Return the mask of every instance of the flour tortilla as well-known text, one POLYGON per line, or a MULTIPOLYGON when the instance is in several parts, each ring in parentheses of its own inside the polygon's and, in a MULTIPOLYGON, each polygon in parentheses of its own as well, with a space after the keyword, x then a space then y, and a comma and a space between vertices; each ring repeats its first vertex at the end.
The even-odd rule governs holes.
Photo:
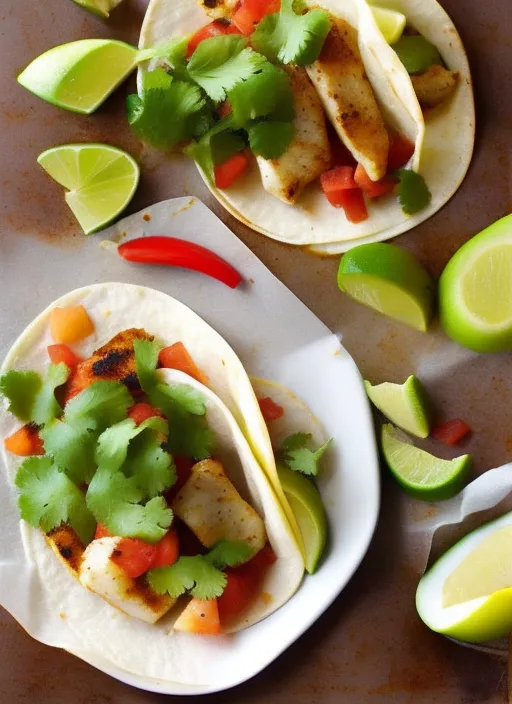
MULTIPOLYGON (((468 63, 462 44, 454 26, 435 0, 392 0, 406 15, 413 26, 438 47, 450 68, 459 71, 461 78, 454 96, 430 114, 426 126, 409 77, 395 53, 387 44, 377 27, 366 0, 310 0, 309 5, 322 6, 359 29, 359 44, 366 70, 387 122, 416 143, 416 151, 410 164, 425 177, 432 194, 432 203, 414 216, 405 216, 394 195, 374 201, 369 205, 370 216, 367 221, 357 224, 348 223, 342 210, 332 208, 316 182, 308 186, 296 205, 288 205, 264 191, 256 161, 229 189, 221 190, 214 187, 201 171, 202 177, 214 196, 238 220, 273 239, 296 245, 308 245, 319 254, 337 254, 359 244, 388 239, 406 231, 429 218, 449 200, 461 183, 471 160, 474 138, 474 111, 472 86, 468 63)), ((210 19, 195 0, 151 0, 144 20, 139 43, 140 48, 154 47, 174 37, 188 35, 208 23, 210 19)), ((155 65, 150 63, 139 68, 142 73, 155 65)))

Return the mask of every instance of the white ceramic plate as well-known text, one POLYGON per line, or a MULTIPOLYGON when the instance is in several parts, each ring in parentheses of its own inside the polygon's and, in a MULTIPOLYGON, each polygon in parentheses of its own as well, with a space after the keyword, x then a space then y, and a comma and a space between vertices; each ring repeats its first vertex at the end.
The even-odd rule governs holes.
MULTIPOLYGON (((7 330, 2 337, 2 346, 6 347, 32 318, 52 300, 70 289, 95 282, 115 280, 150 286, 176 297, 196 311, 223 335, 238 353, 251 375, 274 380, 289 387, 308 404, 334 440, 330 464, 319 483, 328 514, 331 534, 329 551, 319 571, 314 576, 307 576, 295 596, 272 616, 246 630, 219 640, 219 659, 214 663, 205 663, 204 678, 200 684, 170 683, 133 675, 79 647, 65 647, 80 658, 123 682, 151 691, 170 694, 192 694, 216 692, 235 686, 260 672, 306 631, 343 590, 365 554, 376 525, 379 507, 379 470, 371 415, 360 375, 352 359, 334 335, 197 199, 182 198, 163 202, 124 220, 98 236, 89 239, 80 253, 80 268, 61 265, 59 278, 43 273, 39 284, 44 294, 22 303, 15 296, 4 302, 11 313, 7 330), (200 243, 213 249, 239 269, 248 283, 234 291, 211 279, 189 272, 161 267, 128 265, 106 246, 99 246, 102 240, 119 240, 124 232, 130 239, 145 234, 173 235, 200 243)), ((44 245, 34 240, 34 247, 24 255, 24 270, 42 270, 38 264, 44 256, 44 245)), ((15 599, 2 595, 3 605, 36 637, 44 639, 24 622, 15 599)), ((12 271, 17 271, 16 253, 12 251, 12 271)))

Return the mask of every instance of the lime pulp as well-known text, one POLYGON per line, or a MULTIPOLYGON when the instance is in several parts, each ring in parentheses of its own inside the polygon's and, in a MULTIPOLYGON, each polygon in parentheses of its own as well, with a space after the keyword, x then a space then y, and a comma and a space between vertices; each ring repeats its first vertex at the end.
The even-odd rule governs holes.
POLYGON ((406 26, 406 16, 400 12, 391 9, 379 7, 371 7, 376 22, 384 38, 388 44, 393 44, 399 40, 406 26))
POLYGON ((430 432, 429 411, 429 403, 423 386, 417 376, 411 375, 402 385, 387 382, 374 386, 368 381, 364 382, 367 394, 372 402, 386 417, 390 421, 403 430, 421 438, 427 438, 430 432))
POLYGON ((123 0, 74 0, 74 2, 88 10, 104 18, 108 18, 110 11, 114 9, 123 0))

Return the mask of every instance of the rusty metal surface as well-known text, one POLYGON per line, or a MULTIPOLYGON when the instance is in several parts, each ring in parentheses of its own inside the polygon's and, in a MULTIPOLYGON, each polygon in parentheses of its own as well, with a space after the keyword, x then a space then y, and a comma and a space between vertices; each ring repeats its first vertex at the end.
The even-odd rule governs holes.
MULTIPOLYGON (((15 75, 34 57, 51 46, 82 37, 111 36, 135 43, 146 1, 126 0, 107 24, 88 15, 69 0, 0 0, 0 149, 2 168, 0 179, 0 287, 22 276, 29 296, 38 271, 1 271, 2 251, 30 247, 34 237, 47 242, 48 259, 40 267, 74 266, 80 267, 80 248, 91 245, 80 234, 64 203, 61 191, 36 165, 35 158, 44 148, 69 141, 104 141, 124 147, 142 160, 143 176, 132 210, 175 195, 195 194, 211 207, 253 250, 332 330, 343 333, 343 340, 365 376, 373 381, 401 380, 414 371, 421 356, 434 353, 442 338, 438 330, 426 336, 391 324, 346 299, 336 289, 337 260, 320 259, 266 239, 239 225, 213 202, 192 165, 176 159, 166 162, 143 153, 124 123, 123 89, 91 118, 67 113, 37 100, 16 84, 15 75)), ((429 632, 416 618, 413 599, 418 575, 406 563, 401 536, 402 500, 396 487, 385 476, 382 512, 377 533, 364 563, 341 597, 306 635, 260 676, 233 691, 207 698, 217 703, 329 704, 342 701, 352 704, 496 704, 506 701, 505 662, 459 647, 429 632)), ((511 210, 512 93, 511 84, 512 5, 509 0, 443 0, 466 42, 472 66, 477 100, 477 141, 474 161, 462 189, 442 211, 414 231, 399 238, 400 244, 415 252, 436 276, 453 252, 475 232, 511 210)), ((44 646, 30 639, 5 611, 0 613, 0 702, 13 703, 139 704, 158 701, 160 697, 128 688, 65 653, 44 646)), ((511 354, 476 358, 443 372, 432 392, 436 406, 449 417, 464 416, 476 432, 463 450, 473 452, 478 473, 512 459, 511 354)))

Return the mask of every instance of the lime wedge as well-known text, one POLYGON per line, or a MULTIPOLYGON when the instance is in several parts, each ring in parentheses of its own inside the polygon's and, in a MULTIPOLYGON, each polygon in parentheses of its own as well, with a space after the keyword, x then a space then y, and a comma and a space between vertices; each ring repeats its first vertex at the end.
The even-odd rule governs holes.
POLYGON ((65 199, 86 234, 99 230, 118 216, 126 207, 134 195, 139 179, 139 168, 137 163, 128 153, 105 144, 70 144, 52 148, 42 153, 38 158, 38 162, 52 178, 67 189, 65 199))
POLYGON ((419 616, 431 630, 468 642, 481 642, 501 637, 512 631, 512 562, 510 558, 512 542, 512 512, 470 533, 448 550, 422 577, 417 590, 416 605, 419 616))
POLYGON ((127 76, 136 68, 138 51, 135 47, 116 40, 86 39, 54 47, 37 58, 18 76, 18 82, 39 97, 55 105, 78 113, 89 114, 95 111, 127 76))
POLYGON ((382 427, 382 450, 387 464, 398 482, 408 494, 416 498, 427 501, 436 501, 450 498, 460 491, 464 485, 471 468, 471 456, 465 455, 449 461, 438 458, 412 445, 408 437, 389 423, 382 427))
POLYGON ((377 24, 387 43, 392 44, 398 41, 402 34, 406 25, 406 16, 398 11, 379 7, 372 7, 371 9, 377 24))
POLYGON ((74 2, 88 10, 105 18, 109 18, 109 12, 119 5, 122 0, 74 0, 74 2))
POLYGON ((338 272, 338 287, 358 302, 421 331, 426 331, 433 313, 434 283, 429 275, 411 253, 396 246, 382 243, 374 243, 354 247, 342 257, 338 272))
POLYGON ((327 537, 327 520, 324 506, 318 490, 311 480, 281 464, 278 467, 278 474, 281 484, 300 529, 305 547, 305 567, 308 573, 312 573, 316 570, 325 546, 327 537))
POLYGON ((508 215, 486 228, 461 247, 448 263, 440 278, 439 287, 439 298, 441 322, 447 334, 461 345, 479 352, 491 352, 512 349, 512 215, 508 215))
POLYGON ((402 385, 387 382, 374 386, 368 381, 363 382, 368 396, 374 405, 393 423, 403 430, 421 438, 427 438, 430 432, 429 412, 429 405, 425 390, 419 379, 412 374, 402 385))

